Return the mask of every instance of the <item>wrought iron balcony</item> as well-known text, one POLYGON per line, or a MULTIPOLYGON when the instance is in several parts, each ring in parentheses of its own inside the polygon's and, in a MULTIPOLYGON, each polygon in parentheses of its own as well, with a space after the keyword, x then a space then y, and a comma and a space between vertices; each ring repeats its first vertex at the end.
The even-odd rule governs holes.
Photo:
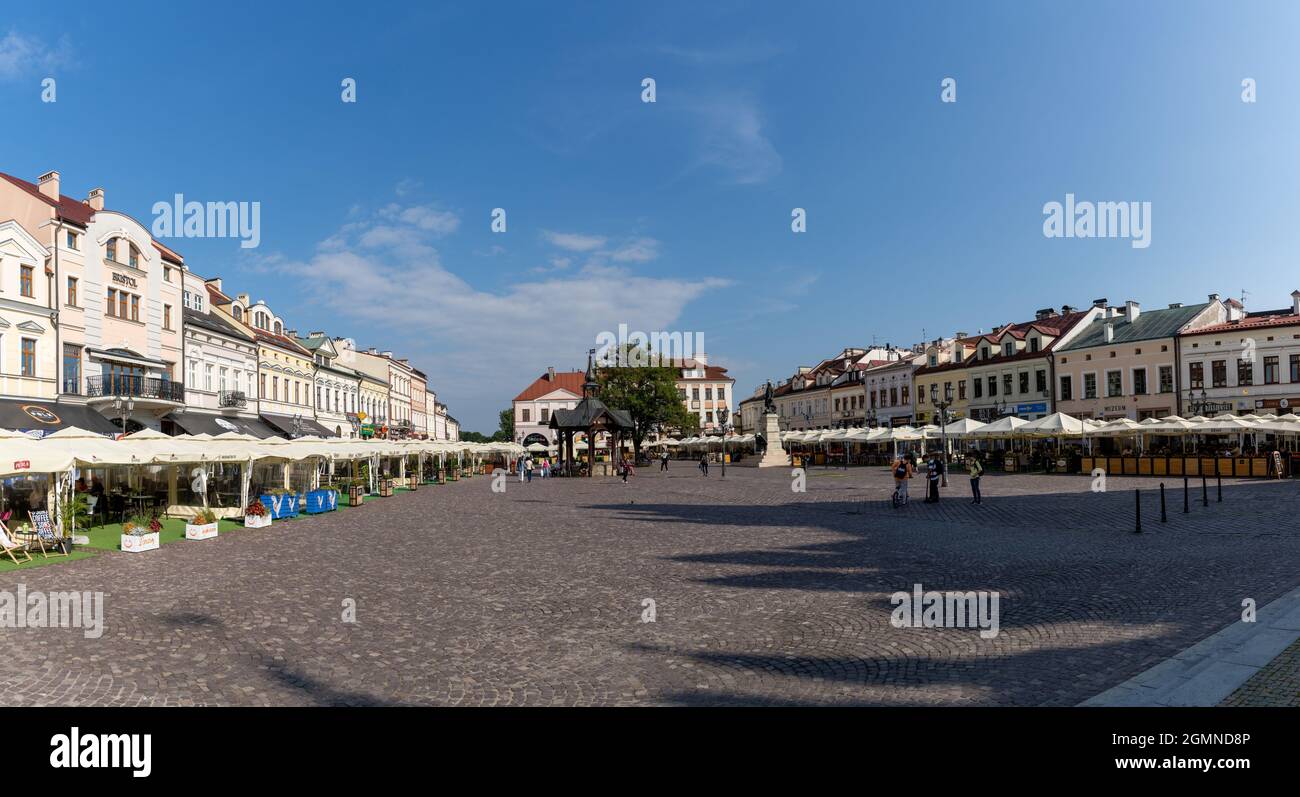
POLYGON ((147 399, 184 403, 184 383, 150 377, 118 376, 93 376, 86 379, 87 390, 86 395, 91 398, 108 398, 117 397, 147 399))
POLYGON ((242 391, 220 391, 219 396, 219 406, 222 408, 243 408, 247 406, 247 399, 246 394, 242 391))

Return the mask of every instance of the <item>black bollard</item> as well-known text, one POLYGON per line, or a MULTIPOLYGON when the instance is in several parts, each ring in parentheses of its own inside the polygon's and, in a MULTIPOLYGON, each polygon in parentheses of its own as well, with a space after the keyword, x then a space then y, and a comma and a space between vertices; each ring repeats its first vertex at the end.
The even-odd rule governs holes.
POLYGON ((1206 476, 1202 470, 1201 477, 1202 475, 1202 493, 1203 507, 1208 507, 1208 494, 1206 476))
POLYGON ((1184 473, 1184 506, 1183 513, 1185 514, 1189 513, 1189 483, 1188 476, 1184 473))
POLYGON ((1140 490, 1135 488, 1136 519, 1136 524, 1135 533, 1142 533, 1141 516, 1141 503, 1140 490))
POLYGON ((1221 477, 1218 466, 1218 462, 1216 459, 1216 476, 1217 502, 1222 502, 1222 484, 1221 477))
POLYGON ((1163 482, 1160 485, 1161 523, 1167 523, 1166 503, 1165 494, 1165 486, 1163 482))

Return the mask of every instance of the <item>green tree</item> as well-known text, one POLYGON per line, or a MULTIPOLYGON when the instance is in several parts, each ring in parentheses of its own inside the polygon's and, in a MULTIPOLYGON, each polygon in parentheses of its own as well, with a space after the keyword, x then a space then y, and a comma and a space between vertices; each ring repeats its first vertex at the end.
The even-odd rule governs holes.
MULTIPOLYGON (((698 417, 687 410, 677 388, 677 369, 663 366, 622 366, 602 368, 596 377, 600 387, 599 397, 609 408, 627 411, 635 427, 632 433, 635 454, 639 455, 642 442, 652 432, 674 429, 686 434, 698 429, 698 417)), ((655 362, 648 349, 638 352, 628 346, 618 361, 624 363, 655 362)))
POLYGON ((497 432, 493 434, 492 439, 499 442, 514 442, 515 426, 513 408, 508 408, 500 411, 499 416, 499 428, 497 432))
POLYGON ((495 433, 492 438, 481 433, 472 431, 462 431, 459 436, 462 441, 481 443, 493 442, 495 438, 495 433))

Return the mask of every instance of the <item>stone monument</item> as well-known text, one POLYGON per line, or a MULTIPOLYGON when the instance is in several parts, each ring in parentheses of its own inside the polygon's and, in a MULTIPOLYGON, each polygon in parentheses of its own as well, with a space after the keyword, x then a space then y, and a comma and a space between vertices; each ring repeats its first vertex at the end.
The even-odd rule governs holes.
POLYGON ((758 463, 758 467, 789 467, 790 460, 782 448, 778 418, 774 401, 773 386, 769 380, 766 385, 764 397, 764 408, 762 418, 762 433, 766 446, 763 454, 758 463))

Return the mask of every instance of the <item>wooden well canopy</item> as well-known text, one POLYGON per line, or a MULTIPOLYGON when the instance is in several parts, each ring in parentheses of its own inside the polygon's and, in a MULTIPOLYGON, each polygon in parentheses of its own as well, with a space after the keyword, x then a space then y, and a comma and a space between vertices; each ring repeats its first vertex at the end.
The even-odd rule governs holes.
MULTIPOLYGON (((621 453, 622 439, 634 431, 634 423, 626 411, 609 408, 596 397, 589 395, 570 410, 558 409, 553 412, 548 427, 559 433, 561 440, 561 450, 566 463, 574 463, 573 446, 574 434, 580 432, 585 434, 588 441, 588 452, 594 465, 595 443, 595 434, 602 432, 610 434, 614 441, 610 451, 621 453)), ((587 475, 591 475, 595 468, 590 468, 587 475)))

